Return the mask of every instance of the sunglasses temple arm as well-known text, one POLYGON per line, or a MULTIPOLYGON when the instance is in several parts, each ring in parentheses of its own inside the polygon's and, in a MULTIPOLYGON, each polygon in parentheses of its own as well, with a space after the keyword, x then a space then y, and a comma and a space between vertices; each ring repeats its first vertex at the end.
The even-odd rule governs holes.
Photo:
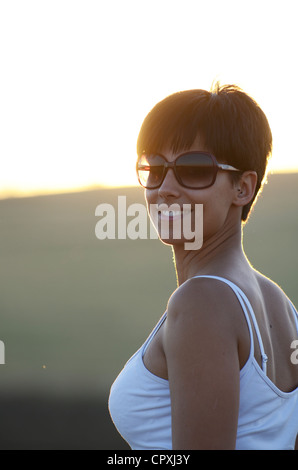
POLYGON ((232 166, 225 164, 218 164, 219 168, 223 169, 221 170, 236 171, 241 171, 232 166))

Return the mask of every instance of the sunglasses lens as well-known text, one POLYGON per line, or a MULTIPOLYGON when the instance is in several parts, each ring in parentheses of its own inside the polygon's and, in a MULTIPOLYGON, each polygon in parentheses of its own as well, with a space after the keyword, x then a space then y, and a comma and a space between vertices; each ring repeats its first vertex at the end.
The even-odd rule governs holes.
POLYGON ((216 167, 210 155, 202 153, 192 153, 190 154, 186 154, 178 158, 176 162, 176 172, 177 176, 180 180, 181 184, 190 188, 198 189, 210 186, 213 183, 216 167))
MULTIPOLYGON (((194 153, 185 154, 177 158, 174 169, 178 182, 183 186, 195 189, 199 189, 207 187, 213 184, 216 174, 216 165, 210 155, 202 152, 194 153)), ((141 185, 148 189, 153 189, 157 188, 161 185, 166 169, 165 165, 166 161, 161 155, 147 155, 143 154, 140 158, 137 165, 138 178, 141 185)))
POLYGON ((163 176, 164 170, 164 159, 158 155, 142 155, 138 162, 137 172, 140 183, 142 186, 148 189, 152 189, 156 188, 161 184, 163 176))

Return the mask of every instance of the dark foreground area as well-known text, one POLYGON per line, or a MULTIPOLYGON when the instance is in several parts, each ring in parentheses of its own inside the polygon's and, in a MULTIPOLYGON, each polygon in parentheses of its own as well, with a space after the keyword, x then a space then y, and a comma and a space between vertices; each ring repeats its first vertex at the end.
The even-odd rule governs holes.
POLYGON ((106 405, 106 401, 87 398, 74 398, 68 399, 60 397, 53 398, 13 395, 15 396, 1 396, 0 407, 0 450, 109 450, 113 449, 120 450, 128 449, 127 445, 118 434, 111 421, 106 405))

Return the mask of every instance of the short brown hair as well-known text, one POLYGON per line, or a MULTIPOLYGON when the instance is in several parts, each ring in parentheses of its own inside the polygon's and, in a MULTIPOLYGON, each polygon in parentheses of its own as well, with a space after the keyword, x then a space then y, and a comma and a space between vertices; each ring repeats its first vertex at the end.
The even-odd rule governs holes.
POLYGON ((227 85, 221 86, 217 83, 210 92, 199 89, 190 90, 174 93, 158 103, 154 107, 148 114, 142 124, 137 141, 137 152, 139 156, 144 152, 159 152, 166 144, 175 152, 186 150, 192 145, 198 134, 204 141, 209 151, 213 153, 219 162, 230 164, 242 171, 255 170, 258 176, 256 190, 252 201, 242 208, 242 221, 246 220, 254 200, 261 187, 265 176, 267 164, 272 150, 272 134, 267 118, 257 103, 248 95, 235 85, 227 85))

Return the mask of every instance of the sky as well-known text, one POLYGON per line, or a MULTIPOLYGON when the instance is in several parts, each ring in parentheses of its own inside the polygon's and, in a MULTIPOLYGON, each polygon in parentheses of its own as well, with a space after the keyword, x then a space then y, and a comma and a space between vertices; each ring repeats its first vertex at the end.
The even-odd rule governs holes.
POLYGON ((0 195, 41 193, 107 185, 137 185, 135 170, 137 136, 144 117, 157 102, 173 92, 194 88, 210 89, 213 80, 236 84, 256 99, 267 116, 273 133, 273 155, 270 165, 270 172, 298 170, 298 151, 295 145, 298 99, 296 89, 298 31, 296 25, 296 0, 221 1, 215 0, 0 0, 0 157, 1 161, 0 184, 0 195))

